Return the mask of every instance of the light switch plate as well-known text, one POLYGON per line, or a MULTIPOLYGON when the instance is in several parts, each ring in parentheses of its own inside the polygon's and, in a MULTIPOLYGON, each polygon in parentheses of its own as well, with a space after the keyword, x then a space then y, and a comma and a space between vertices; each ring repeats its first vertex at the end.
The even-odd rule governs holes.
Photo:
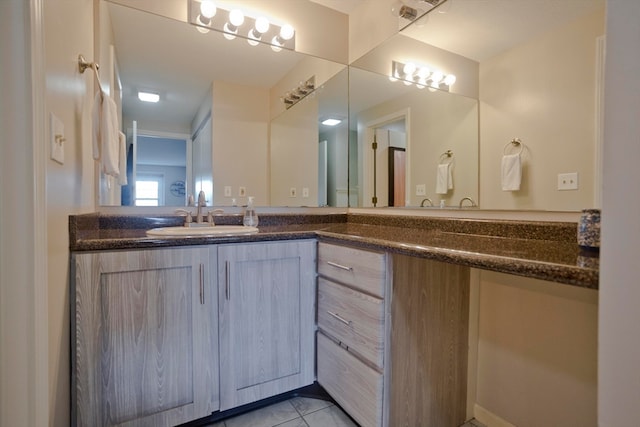
POLYGON ((291 187, 289 191, 289 197, 293 198, 297 197, 297 191, 295 187, 291 187))
POLYGON ((232 197, 232 187, 230 186, 225 186, 224 189, 224 197, 232 197))
POLYGON ((302 197, 304 198, 308 198, 309 196, 309 188, 307 187, 303 187, 302 190, 302 197))
POLYGON ((244 186, 240 186, 239 188, 239 192, 238 193, 239 197, 245 197, 246 195, 246 188, 244 186))
POLYGON ((50 155, 51 159, 61 164, 64 164, 64 146, 65 142, 64 131, 64 126, 62 121, 52 113, 50 115, 50 155))
POLYGON ((426 185, 424 184, 419 184, 417 185, 416 186, 416 196, 422 196, 426 195, 426 185))

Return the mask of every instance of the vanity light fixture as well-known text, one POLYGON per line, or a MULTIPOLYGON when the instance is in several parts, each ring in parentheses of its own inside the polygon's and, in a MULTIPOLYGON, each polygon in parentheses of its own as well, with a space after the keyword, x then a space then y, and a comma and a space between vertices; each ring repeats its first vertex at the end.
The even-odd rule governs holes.
POLYGON ((298 102, 311 93, 315 90, 315 75, 303 82, 300 82, 298 87, 286 93, 281 98, 287 109, 291 107, 298 102))
POLYGON ((290 24, 279 25, 270 21, 264 16, 251 16, 250 12, 240 9, 226 10, 215 5, 212 0, 188 0, 188 7, 189 23, 195 26, 197 30, 203 33, 207 33, 211 30, 222 33, 226 39, 232 40, 238 37, 244 38, 252 47, 262 43, 270 44, 274 52, 282 49, 295 50, 295 30, 290 24))
POLYGON ((450 90, 450 88, 456 81, 456 76, 452 74, 445 75, 441 70, 433 70, 429 67, 410 62, 404 63, 397 61, 392 61, 391 73, 389 77, 391 81, 401 80, 406 85, 410 85, 415 84, 417 88, 422 89, 426 87, 433 89, 450 90))
POLYGON ((146 102, 155 103, 159 102, 160 97, 159 94, 150 92, 140 91, 138 93, 138 99, 141 101, 146 102))

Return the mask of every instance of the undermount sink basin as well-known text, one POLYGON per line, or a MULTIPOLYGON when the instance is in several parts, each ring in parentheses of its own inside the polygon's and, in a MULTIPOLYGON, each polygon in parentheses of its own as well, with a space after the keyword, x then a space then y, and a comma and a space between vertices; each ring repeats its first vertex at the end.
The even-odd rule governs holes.
POLYGON ((164 227, 151 229, 146 232, 147 236, 158 237, 196 237, 219 236, 234 236, 254 234, 258 232, 258 228, 238 225, 227 225, 207 226, 209 225, 201 227, 186 227, 182 226, 164 227))

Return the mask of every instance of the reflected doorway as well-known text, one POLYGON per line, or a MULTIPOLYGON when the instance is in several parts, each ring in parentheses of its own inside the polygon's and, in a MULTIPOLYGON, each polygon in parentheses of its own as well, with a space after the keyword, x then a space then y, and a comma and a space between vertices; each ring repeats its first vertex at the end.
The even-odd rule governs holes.
POLYGON ((191 175, 191 141, 188 135, 152 131, 138 130, 135 121, 127 139, 127 179, 128 185, 122 187, 121 196, 121 202, 123 206, 185 206, 190 189, 191 175))

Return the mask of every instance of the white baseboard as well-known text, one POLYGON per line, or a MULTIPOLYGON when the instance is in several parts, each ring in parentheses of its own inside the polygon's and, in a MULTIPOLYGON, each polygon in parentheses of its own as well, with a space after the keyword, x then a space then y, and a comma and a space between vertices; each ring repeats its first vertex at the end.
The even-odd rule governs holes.
POLYGON ((481 423, 489 427, 517 427, 513 424, 512 424, 475 403, 474 408, 474 418, 481 423))

